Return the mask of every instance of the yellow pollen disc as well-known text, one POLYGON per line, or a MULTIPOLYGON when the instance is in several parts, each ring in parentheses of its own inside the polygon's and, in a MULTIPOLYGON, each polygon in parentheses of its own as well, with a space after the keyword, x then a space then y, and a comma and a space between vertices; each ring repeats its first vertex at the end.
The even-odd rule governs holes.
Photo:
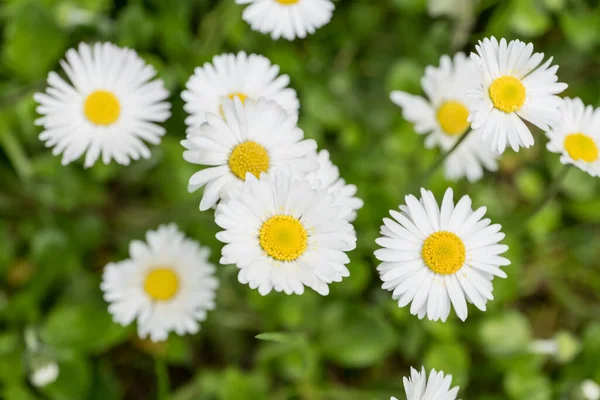
POLYGON ((274 0, 277 2, 283 5, 292 5, 297 3, 301 0, 274 0))
POLYGON ((495 108, 496 108, 506 113, 511 113, 520 110, 524 103, 526 98, 526 89, 520 80, 511 76, 501 76, 503 77, 496 78, 489 87, 489 94, 495 108))
POLYGON ((263 224, 260 230, 259 237, 260 244, 263 250, 271 257, 280 261, 293 261, 303 254, 307 247, 308 241, 308 233, 299 220, 291 216, 285 215, 278 215, 270 218, 263 224))
POLYGON ((468 118, 469 114, 467 107, 460 102, 456 101, 446 101, 438 108, 437 115, 437 119, 443 131, 450 136, 460 136, 466 131, 469 126, 468 118))
POLYGON ((98 125, 109 125, 115 122, 119 118, 120 112, 120 104, 118 99, 112 92, 101 90, 97 90, 88 95, 84 103, 84 113, 87 119, 92 123, 98 125))
POLYGON ((159 267, 150 271, 146 277, 144 289, 148 295, 157 301, 163 301, 170 300, 177 293, 179 286, 179 279, 175 272, 171 268, 165 267, 159 267))
POLYGON ((269 156, 266 149, 261 145, 252 141, 246 141, 236 146, 230 154, 228 164, 231 172, 241 180, 245 180, 246 174, 248 171, 258 178, 261 172, 267 172, 269 168, 269 156))
POLYGON ((446 231, 438 231, 430 235, 424 242, 422 249, 422 257, 426 265, 434 272, 445 275, 454 273, 462 267, 466 258, 466 251, 464 243, 456 234, 446 231))
POLYGON ((574 161, 581 160, 585 162, 593 162, 598 160, 599 156, 599 150, 596 144, 592 138, 582 133, 572 133, 565 136, 564 145, 565 149, 574 161))

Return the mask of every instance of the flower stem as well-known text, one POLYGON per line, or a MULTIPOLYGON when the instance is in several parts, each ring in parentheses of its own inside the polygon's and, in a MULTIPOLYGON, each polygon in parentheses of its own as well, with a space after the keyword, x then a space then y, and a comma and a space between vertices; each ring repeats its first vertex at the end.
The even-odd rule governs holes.
POLYGON ((157 382, 158 391, 157 392, 157 400, 168 400, 169 396, 169 379, 167 366, 163 357, 155 356, 155 371, 157 382))
MULTIPOLYGON (((450 149, 439 157, 436 161, 417 181, 418 185, 422 187, 425 187, 431 178, 438 169, 446 160, 460 145, 472 131, 467 131, 458 139, 450 149)), ((412 192, 417 190, 420 188, 416 187, 412 192)))

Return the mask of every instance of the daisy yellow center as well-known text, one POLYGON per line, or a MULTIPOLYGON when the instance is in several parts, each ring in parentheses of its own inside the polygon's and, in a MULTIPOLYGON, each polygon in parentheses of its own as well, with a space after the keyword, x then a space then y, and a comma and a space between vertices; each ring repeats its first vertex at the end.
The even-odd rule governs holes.
POLYGON ((443 131, 450 136, 460 136, 466 131, 469 125, 468 118, 469 112, 466 106, 462 103, 458 101, 446 101, 438 108, 437 115, 437 119, 443 131))
POLYGON ((121 109, 119 100, 112 92, 101 90, 97 90, 88 95, 84 103, 84 113, 87 119, 92 123, 98 125, 109 125, 115 122, 119 117, 121 109))
POLYGON ((267 150, 261 145, 252 141, 246 141, 236 146, 230 154, 228 164, 231 171, 235 176, 244 181, 248 171, 258 178, 262 172, 267 172, 269 168, 269 156, 267 150))
POLYGON ((277 2, 283 5, 292 5, 297 3, 301 0, 274 0, 277 2))
POLYGON ((598 160, 599 156, 599 150, 596 144, 592 138, 582 133, 572 133, 565 136, 564 145, 565 149, 574 161, 581 160, 585 162, 593 162, 598 160))
POLYGON ((426 265, 434 272, 445 275, 454 273, 462 267, 466 258, 466 251, 464 243, 456 234, 446 231, 438 231, 430 235, 424 242, 422 249, 422 257, 426 265))
POLYGON ((144 286, 144 289, 148 295, 157 301, 165 301, 169 300, 175 296, 179 288, 179 279, 176 273, 170 267, 160 267, 152 270, 147 274, 144 286))
POLYGON ((506 113, 511 113, 520 110, 524 103, 526 98, 526 89, 520 80, 512 76, 501 76, 503 77, 496 78, 489 87, 489 94, 494 107, 506 113))
POLYGON ((271 257, 280 261, 293 261, 303 254, 307 247, 308 241, 308 235, 307 231, 299 220, 291 216, 285 215, 278 215, 270 218, 263 224, 260 230, 259 237, 260 244, 263 250, 271 257))

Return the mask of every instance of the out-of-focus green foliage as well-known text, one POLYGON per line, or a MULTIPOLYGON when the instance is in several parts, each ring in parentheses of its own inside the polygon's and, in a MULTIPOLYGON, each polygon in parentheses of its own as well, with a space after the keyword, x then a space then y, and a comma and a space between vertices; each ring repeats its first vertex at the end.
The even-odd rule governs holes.
POLYGON ((486 205, 491 219, 503 224, 512 265, 506 268, 508 279, 495 281, 495 299, 484 314, 473 307, 465 324, 452 315, 446 324, 418 320, 396 304, 380 287, 373 252, 381 218, 403 201, 407 191, 425 184, 439 195, 448 185, 439 170, 428 183, 417 181, 440 154, 423 148, 423 140, 389 100, 389 90, 400 89, 420 93, 420 77, 426 65, 437 64, 440 55, 460 50, 470 52, 477 40, 489 34, 531 41, 560 65, 559 78, 570 84, 566 94, 600 106, 600 4, 583 0, 425 0, 337 1, 333 22, 305 40, 272 42, 269 37, 253 32, 241 19, 242 8, 230 0, 4 0, 0 8, 0 397, 11 400, 152 399, 157 395, 152 357, 167 359, 174 400, 302 399, 376 400, 403 396, 402 379, 411 366, 444 369, 461 388, 461 398, 487 400, 582 399, 579 387, 584 379, 600 380, 600 200, 598 179, 572 169, 555 199, 530 221, 527 214, 541 199, 560 167, 556 155, 545 152, 545 137, 538 131, 535 148, 502 156, 500 171, 475 184, 455 183, 456 193, 471 195, 476 206, 486 205), (312 293, 290 297, 274 293, 264 297, 237 282, 235 266, 219 267, 220 286, 217 304, 199 334, 155 344, 137 339, 134 328, 112 324, 98 286, 105 263, 126 257, 129 240, 143 238, 144 231, 173 220, 192 237, 213 249, 212 262, 218 263, 220 249, 211 212, 198 212, 199 194, 188 195, 185 184, 195 168, 183 162, 180 142, 185 130, 180 92, 193 69, 221 52, 262 52, 288 74, 301 99, 300 123, 306 134, 328 150, 347 181, 357 184, 365 205, 357 219, 358 249, 351 253, 351 277, 334 286, 328 298, 312 293), (149 160, 136 162, 129 167, 97 165, 85 171, 79 162, 64 168, 38 140, 33 92, 41 89, 48 70, 55 70, 66 49, 81 42, 103 40, 134 48, 157 68, 172 93, 173 116, 166 124, 168 134, 149 160), (40 390, 27 383, 28 362, 23 335, 25 329, 35 329, 50 356, 57 359, 61 370, 58 381, 40 390), (530 352, 532 340, 555 338, 560 347, 557 355, 545 356, 530 352))

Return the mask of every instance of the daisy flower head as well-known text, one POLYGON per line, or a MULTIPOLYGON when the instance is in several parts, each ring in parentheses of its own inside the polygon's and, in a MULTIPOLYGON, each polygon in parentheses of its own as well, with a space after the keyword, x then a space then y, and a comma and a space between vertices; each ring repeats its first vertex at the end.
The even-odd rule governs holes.
POLYGON ((303 138, 303 131, 297 127, 297 116, 288 114, 274 102, 262 98, 257 101, 247 99, 244 105, 238 97, 233 100, 227 99, 223 104, 223 118, 217 115, 210 114, 206 123, 181 142, 185 149, 183 156, 186 161, 207 167, 194 174, 189 180, 188 189, 191 192, 205 186, 199 210, 205 211, 215 205, 219 199, 225 198, 229 192, 237 190, 247 178, 247 172, 257 177, 262 173, 287 165, 299 173, 306 173, 316 167, 316 163, 307 158, 316 151, 316 141, 303 138))
POLYGON ((316 189, 326 189, 328 193, 335 197, 335 204, 339 205, 350 211, 347 215, 347 219, 351 222, 355 220, 357 215, 357 210, 363 207, 364 203, 362 199, 356 197, 357 187, 351 184, 347 184, 345 180, 341 178, 338 167, 334 165, 330 159, 328 150, 322 150, 315 154, 316 161, 318 165, 317 169, 308 173, 306 179, 310 181, 316 189))
POLYGON ((406 395, 407 400, 456 400, 459 391, 459 387, 455 387, 451 389, 452 379, 452 375, 444 375, 443 371, 438 372, 433 368, 429 375, 429 380, 427 374, 423 366, 420 372, 411 367, 411 376, 403 378, 406 395))
POLYGON ((438 146, 444 151, 448 151, 469 128, 469 111, 466 94, 467 90, 473 87, 473 76, 478 73, 475 64, 460 51, 451 58, 447 55, 441 56, 439 67, 428 66, 421 80, 421 84, 427 98, 400 91, 393 91, 390 96, 391 100, 403 109, 403 117, 408 121, 414 124, 414 128, 417 133, 427 135, 425 142, 427 148, 438 146))
POLYGON ((85 154, 85 167, 91 167, 100 156, 106 165, 113 159, 119 164, 128 165, 132 159, 149 158, 151 153, 145 142, 157 145, 166 131, 157 123, 166 121, 170 116, 170 104, 164 100, 170 95, 161 79, 153 79, 157 73, 154 68, 143 61, 134 50, 117 46, 111 43, 96 43, 91 46, 82 42, 77 49, 67 50, 65 59, 60 62, 69 82, 54 72, 50 72, 47 79, 48 86, 44 93, 36 93, 33 98, 38 102, 37 112, 43 116, 34 122, 44 128, 39 137, 47 147, 53 147, 53 155, 62 154, 62 164, 66 165, 85 154))
POLYGON ((474 304, 478 309, 485 311, 487 301, 493 299, 492 279, 496 276, 505 278, 507 274, 499 267, 511 264, 508 260, 500 255, 508 250, 508 246, 498 243, 506 236, 500 232, 501 225, 491 223, 490 219, 483 217, 486 211, 485 206, 473 211, 470 197, 465 195, 454 205, 452 188, 448 188, 439 207, 432 192, 422 189, 420 200, 411 194, 405 197, 406 204, 400 206, 400 212, 391 210, 392 219, 384 218, 380 237, 376 241, 382 248, 375 251, 376 258, 383 262, 377 267, 385 289, 394 292, 392 296, 401 308, 412 302, 410 309, 411 314, 434 321, 441 320, 445 322, 452 306, 460 319, 464 321, 467 317, 467 301, 474 304))
POLYGON ((548 138, 547 149, 552 152, 560 154, 560 161, 564 164, 571 164, 593 176, 600 176, 600 159, 599 155, 600 143, 600 109, 595 109, 591 106, 585 106, 581 99, 564 98, 559 108, 560 122, 545 132, 548 138))
POLYGON ((143 339, 149 336, 152 341, 166 340, 170 331, 180 335, 197 333, 200 328, 199 322, 206 320, 207 312, 215 307, 215 293, 218 286, 218 279, 214 276, 215 268, 208 260, 209 249, 186 237, 180 232, 175 224, 161 225, 157 230, 146 232, 146 242, 132 241, 129 247, 129 259, 116 263, 109 263, 104 270, 101 287, 104 293, 104 298, 109 304, 108 310, 112 315, 115 322, 125 326, 137 319, 138 335, 143 339))
POLYGON ((224 230, 217 234, 217 239, 224 243, 220 264, 235 264, 239 269, 238 280, 265 295, 272 291, 302 294, 305 286, 311 288, 323 296, 329 293, 329 284, 350 276, 346 264, 350 263, 346 252, 355 249, 356 237, 352 226, 344 217, 343 207, 335 204, 335 197, 325 189, 317 189, 307 180, 296 175, 288 167, 260 175, 260 179, 249 173, 238 195, 223 201, 216 207, 215 222, 224 230))
POLYGON ((289 76, 284 74, 280 75, 280 69, 278 65, 272 64, 270 60, 262 55, 253 54, 247 55, 244 51, 236 54, 223 54, 215 56, 211 63, 206 63, 201 67, 197 67, 186 84, 186 89, 182 93, 182 98, 185 102, 184 109, 189 115, 186 119, 189 133, 206 121, 206 117, 209 113, 223 115, 222 104, 224 100, 237 97, 244 103, 246 99, 256 100, 261 97, 274 101, 290 114, 297 114, 299 107, 296 91, 288 86, 290 82, 289 76))
POLYGON ((309 34, 313 34, 319 28, 327 24, 331 19, 334 8, 334 3, 330 0, 236 0, 237 4, 247 5, 243 12, 242 17, 251 27, 254 30, 265 34, 269 33, 272 39, 276 40, 282 37, 290 41, 296 38, 304 38, 309 34))
POLYGON ((479 69, 479 81, 476 89, 469 92, 469 100, 471 112, 470 120, 473 130, 477 130, 478 134, 483 141, 487 142, 495 152, 502 153, 508 144, 515 152, 522 147, 528 148, 534 144, 534 137, 524 121, 528 121, 543 130, 548 130, 557 120, 558 109, 561 99, 556 95, 567 89, 567 84, 558 82, 557 73, 558 65, 551 66, 552 57, 542 64, 544 53, 533 53, 533 45, 516 40, 508 42, 503 37, 499 42, 494 36, 480 41, 471 57, 479 69))
MULTIPOLYGON (((439 67, 428 66, 421 81, 422 86, 427 98, 410 94, 400 91, 393 91, 390 96, 392 101, 403 109, 403 117, 414 124, 414 128, 417 133, 426 135, 425 144, 427 148, 439 147, 443 153, 450 151, 462 135, 468 134, 469 126, 469 111, 466 93, 469 88, 473 88, 473 76, 478 73, 475 63, 466 57, 464 53, 459 52, 451 58, 446 55, 441 57, 439 67)), ((445 174, 448 179, 455 180, 465 177, 471 181, 479 180, 483 175, 484 169, 496 171, 498 154, 493 152, 474 135, 469 135, 447 158, 444 164, 445 174)))

